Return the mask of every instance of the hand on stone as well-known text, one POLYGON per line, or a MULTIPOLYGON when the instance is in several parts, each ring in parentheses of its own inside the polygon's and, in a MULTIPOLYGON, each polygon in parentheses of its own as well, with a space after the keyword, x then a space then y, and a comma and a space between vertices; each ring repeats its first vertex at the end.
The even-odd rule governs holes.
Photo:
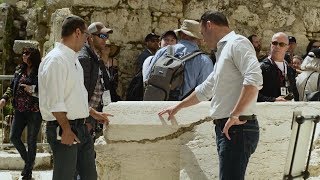
POLYGON ((5 106, 6 102, 6 100, 5 99, 1 99, 0 102, 0 108, 3 108, 5 106))
POLYGON ((285 100, 283 96, 280 96, 275 99, 276 102, 280 102, 287 101, 286 98, 285 100))
POLYGON ((164 114, 168 113, 169 117, 168 115, 168 120, 170 120, 174 118, 174 115, 181 109, 177 106, 179 105, 174 105, 176 106, 172 106, 165 109, 159 112, 158 115, 161 116, 164 114))

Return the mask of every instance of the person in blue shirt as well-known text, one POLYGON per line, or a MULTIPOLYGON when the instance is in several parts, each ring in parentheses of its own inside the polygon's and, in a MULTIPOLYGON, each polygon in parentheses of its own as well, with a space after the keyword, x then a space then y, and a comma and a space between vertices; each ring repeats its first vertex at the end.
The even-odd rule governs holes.
MULTIPOLYGON (((206 79, 213 70, 213 64, 211 59, 205 54, 201 54, 186 62, 184 72, 184 81, 179 95, 178 100, 181 100, 193 91, 195 88, 197 86, 206 80, 206 79)), ((192 20, 184 20, 182 24, 180 29, 174 30, 178 35, 180 39, 177 44, 173 46, 174 52, 174 57, 181 57, 185 55, 189 54, 200 49, 198 45, 201 40, 202 40, 202 36, 200 32, 200 26, 199 22, 192 20)), ((164 47, 157 51, 154 57, 152 58, 150 66, 146 69, 147 79, 151 72, 152 68, 155 63, 161 56, 166 55, 167 51, 167 47, 164 47)))

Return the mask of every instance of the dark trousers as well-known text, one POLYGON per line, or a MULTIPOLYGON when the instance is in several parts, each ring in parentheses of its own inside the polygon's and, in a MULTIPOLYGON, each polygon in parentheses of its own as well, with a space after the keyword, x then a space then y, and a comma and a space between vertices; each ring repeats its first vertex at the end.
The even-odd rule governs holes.
POLYGON ((70 146, 61 143, 61 141, 57 139, 57 135, 56 130, 58 126, 57 121, 52 122, 47 124, 46 131, 48 143, 49 143, 53 153, 53 161, 54 165, 53 174, 53 180, 62 180, 60 179, 69 180, 73 179, 77 170, 82 180, 97 180, 97 175, 95 161, 95 157, 94 144, 92 138, 89 133, 85 124, 81 121, 76 120, 74 121, 69 121, 71 128, 75 133, 79 139, 81 143, 70 146))
POLYGON ((14 120, 13 120, 11 129, 10 138, 11 141, 20 154, 22 158, 25 162, 25 171, 31 172, 32 171, 36 155, 36 151, 37 147, 36 143, 38 134, 41 126, 42 118, 40 112, 21 112, 17 110, 15 110, 14 120), (23 143, 21 139, 21 136, 23 131, 26 126, 27 126, 27 140, 28 150, 26 150, 26 148, 23 143))
POLYGON ((237 125, 233 126, 229 129, 229 133, 231 140, 228 140, 222 132, 225 124, 228 119, 226 118, 217 122, 215 128, 216 134, 216 138, 217 150, 219 157, 219 174, 220 180, 245 180, 245 174, 248 162, 251 155, 255 150, 257 146, 259 139, 259 126, 257 120, 250 120, 246 123, 242 125, 237 125))

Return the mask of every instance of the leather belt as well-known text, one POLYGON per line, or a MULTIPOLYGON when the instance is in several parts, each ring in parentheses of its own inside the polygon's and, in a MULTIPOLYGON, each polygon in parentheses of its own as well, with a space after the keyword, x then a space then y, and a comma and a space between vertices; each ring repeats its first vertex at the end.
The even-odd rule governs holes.
MULTIPOLYGON (((257 118, 257 116, 253 114, 254 115, 243 115, 239 116, 239 120, 241 121, 245 121, 256 120, 257 118)), ((214 119, 214 124, 218 124, 225 120, 226 121, 230 118, 222 118, 220 119, 214 119)))
MULTIPOLYGON (((81 119, 69 120, 69 124, 72 125, 76 125, 85 124, 85 122, 87 118, 79 118, 81 119)), ((47 125, 59 125, 58 121, 54 120, 55 121, 47 121, 47 125)))

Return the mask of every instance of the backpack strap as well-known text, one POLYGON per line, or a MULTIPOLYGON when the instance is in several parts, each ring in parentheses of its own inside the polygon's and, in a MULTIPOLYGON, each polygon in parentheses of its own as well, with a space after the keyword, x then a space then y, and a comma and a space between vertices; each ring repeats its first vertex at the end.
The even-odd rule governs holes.
MULTIPOLYGON (((315 71, 314 71, 311 73, 310 74, 307 79, 304 86, 303 95, 305 93, 305 89, 309 79, 313 73, 317 72, 315 71)), ((319 89, 319 76, 318 78, 318 82, 317 89, 319 89)), ((320 77, 320 74, 319 75, 320 77)))
POLYGON ((319 73, 317 86, 317 90, 320 91, 320 88, 319 90, 320 86, 320 73, 319 73))
POLYGON ((199 50, 197 50, 184 56, 180 58, 180 61, 185 62, 201 54, 203 54, 205 53, 199 50))

